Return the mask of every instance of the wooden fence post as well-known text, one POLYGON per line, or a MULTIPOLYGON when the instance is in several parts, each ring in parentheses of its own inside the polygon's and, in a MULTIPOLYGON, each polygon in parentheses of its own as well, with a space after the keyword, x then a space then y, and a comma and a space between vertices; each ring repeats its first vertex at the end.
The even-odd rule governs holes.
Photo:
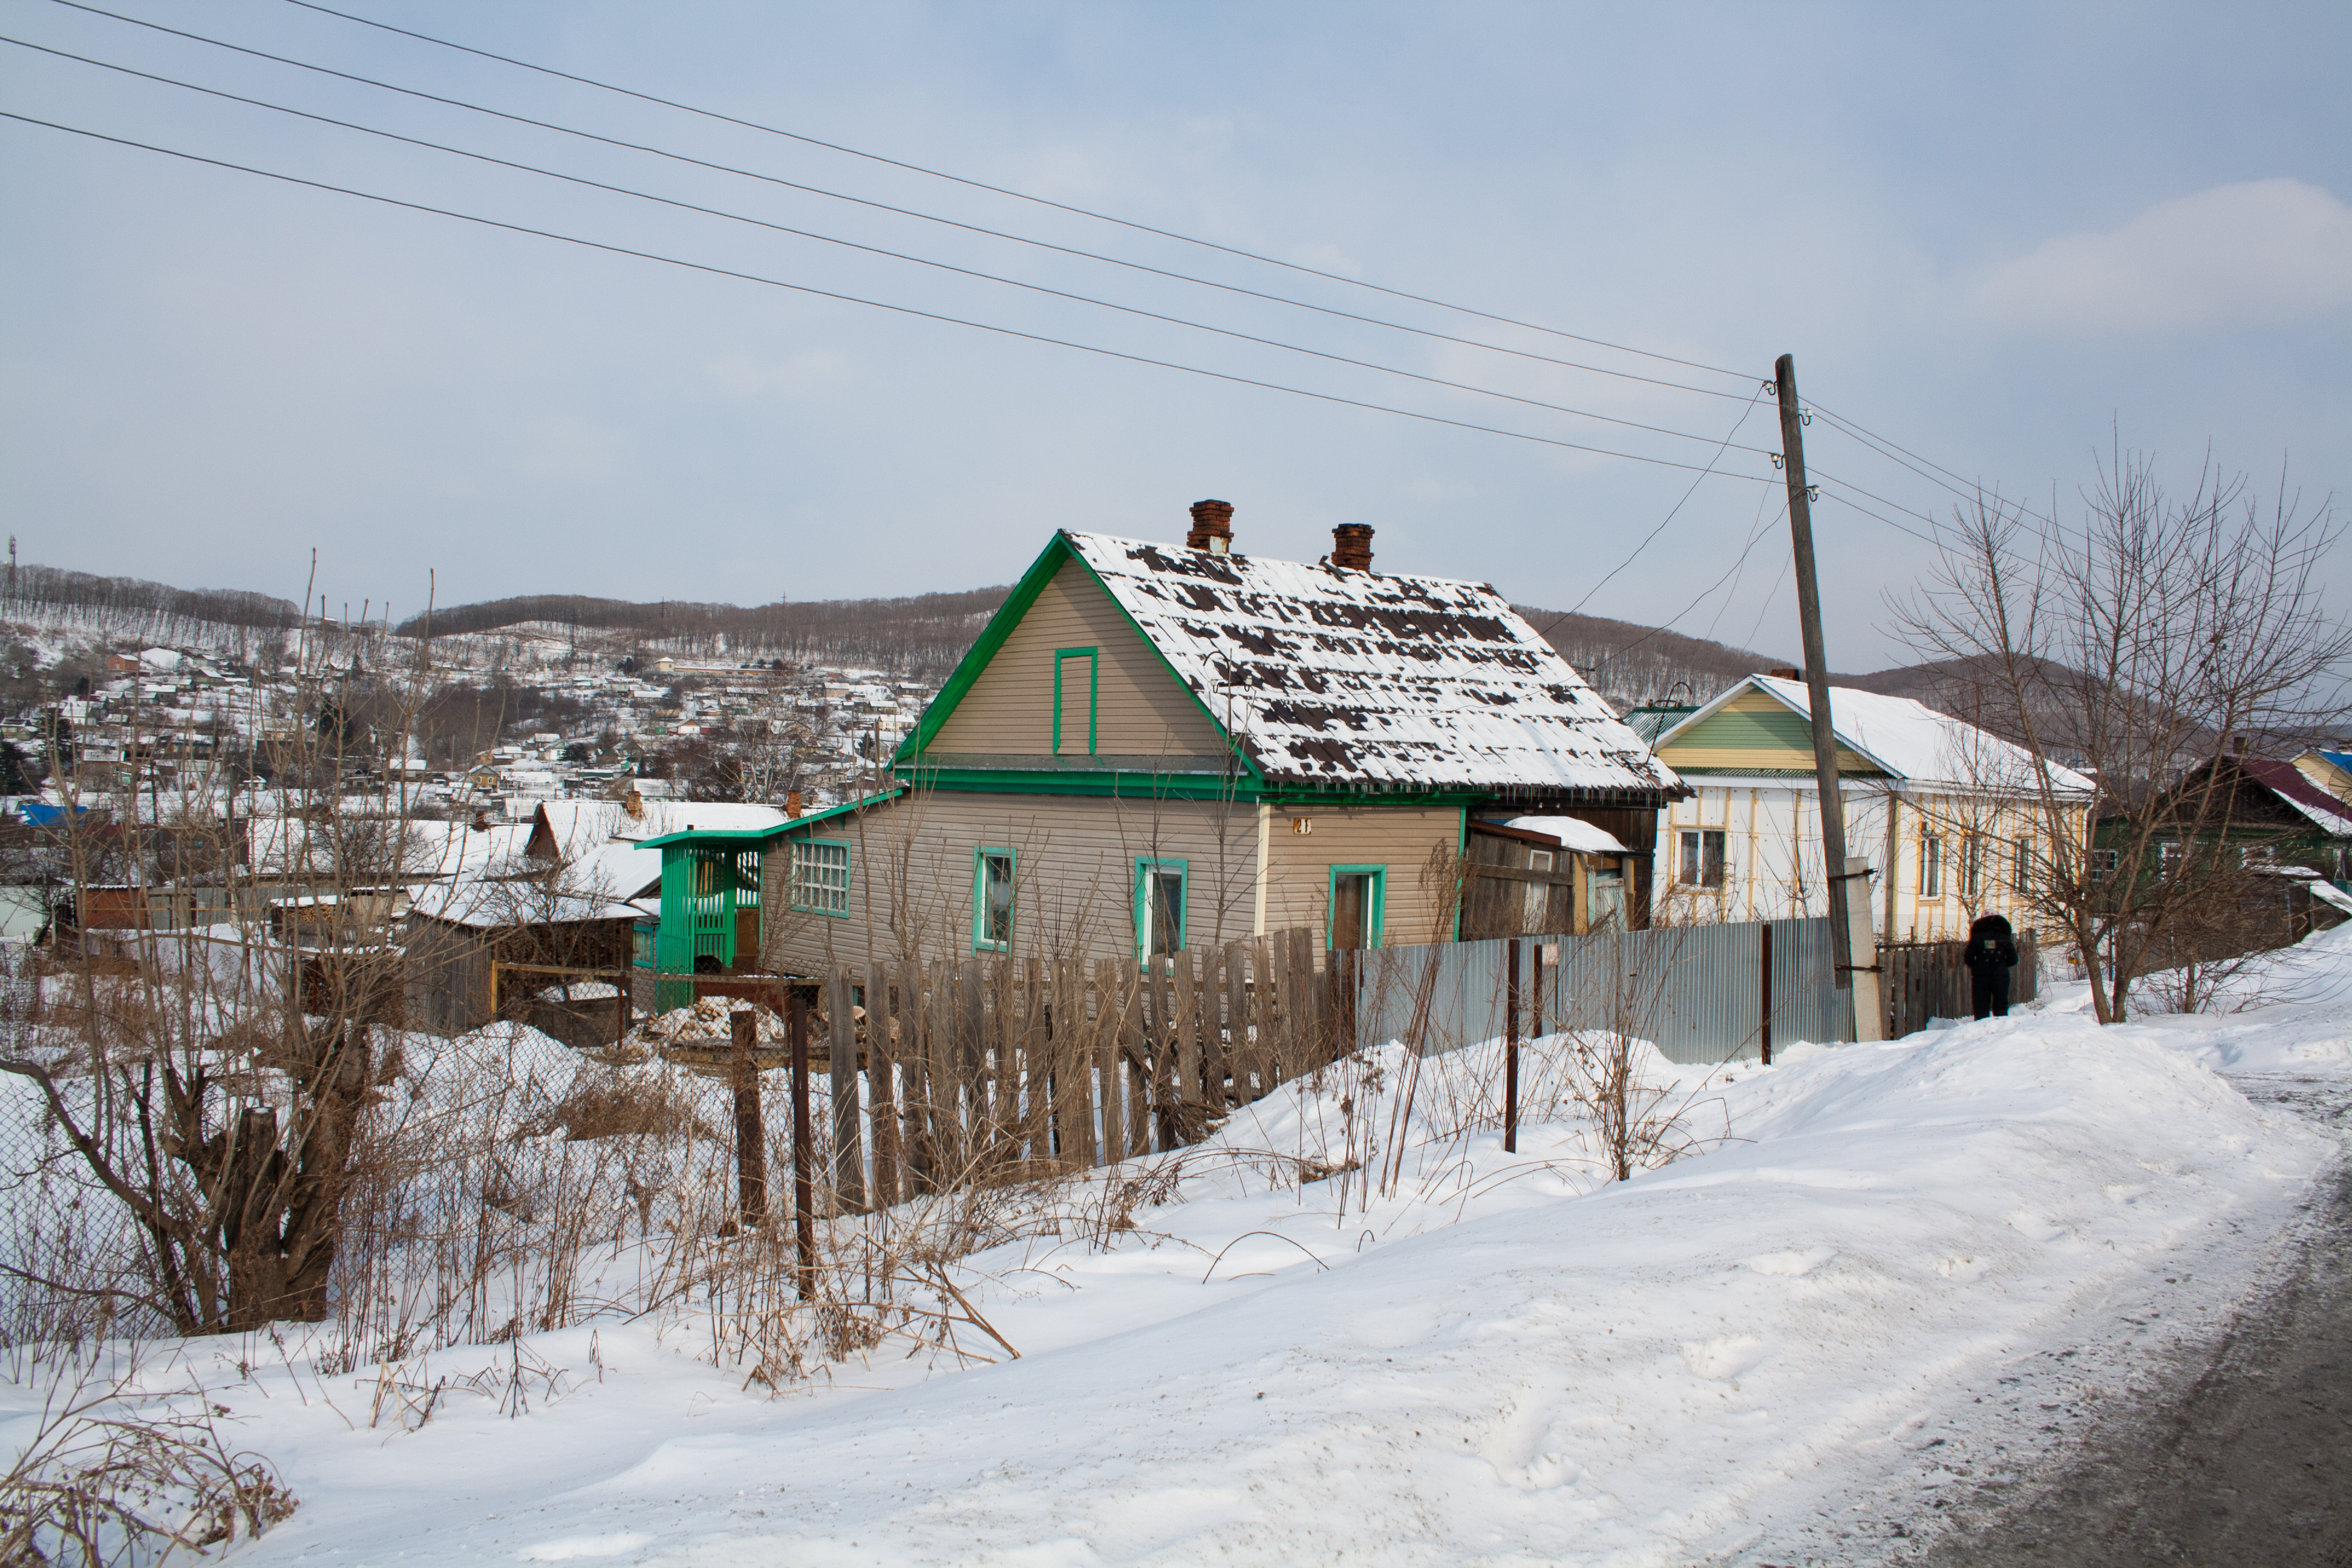
POLYGON ((756 1014, 749 1007, 731 1012, 731 1075, 739 1186, 739 1215, 746 1227, 764 1222, 767 1210, 764 1137, 755 1050, 756 1014))
POLYGON ((898 1118, 897 1052, 892 1035, 895 1017, 891 968, 887 963, 873 963, 867 970, 867 1081, 874 1143, 874 1208, 887 1208, 899 1201, 900 1130, 898 1118))
POLYGON ((847 969, 839 969, 828 982, 829 1072, 833 1158, 830 1183, 840 1207, 854 1211, 864 1207, 864 1163, 858 1097, 859 1068, 854 1014, 854 976, 847 969))
POLYGON ((808 1300, 814 1295, 814 1132, 809 1095, 809 1026, 805 1001, 796 985, 787 992, 787 1010, 791 1053, 793 1192, 796 1253, 796 1292, 801 1300, 808 1300))
POLYGON ((1517 1120, 1520 1001, 1520 941, 1515 937, 1507 942, 1505 1011, 1506 1031, 1506 1061, 1503 1152, 1515 1153, 1517 1120))
POLYGON ((1226 946, 1223 956, 1224 1026, 1219 1070, 1231 1082, 1223 1098, 1229 1107, 1251 1103, 1255 1098, 1249 1078, 1246 1005, 1246 942, 1237 941, 1226 946))

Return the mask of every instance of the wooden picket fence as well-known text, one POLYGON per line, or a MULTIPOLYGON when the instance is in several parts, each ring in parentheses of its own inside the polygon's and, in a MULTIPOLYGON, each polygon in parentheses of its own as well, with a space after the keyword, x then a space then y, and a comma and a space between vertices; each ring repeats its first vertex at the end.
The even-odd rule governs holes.
MULTIPOLYGON (((1899 1038, 1925 1028, 1931 1018, 1968 1018, 1972 1016, 1970 975, 1965 965, 1966 941, 1879 943, 1876 952, 1888 1039, 1899 1038)), ((2011 1001, 2013 1007, 2038 999, 2038 957, 2032 930, 2017 933, 2018 964, 2011 973, 2011 1001)))
POLYGON ((1318 931, 1302 928, 1150 960, 1058 961, 985 954, 933 963, 879 963, 829 976, 820 1001, 833 1091, 830 1184, 844 1208, 885 1207, 923 1192, 1081 1170, 1200 1141, 1230 1112, 1332 1058, 1331 1008, 1317 964, 1318 931))

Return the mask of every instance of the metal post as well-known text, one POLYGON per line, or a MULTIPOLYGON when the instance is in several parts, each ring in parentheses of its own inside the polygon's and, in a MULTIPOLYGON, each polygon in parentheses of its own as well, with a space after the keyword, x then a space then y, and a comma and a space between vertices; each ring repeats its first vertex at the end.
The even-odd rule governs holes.
POLYGON ((1503 1147, 1505 1152, 1516 1152, 1519 1037, 1519 1008, 1520 999, 1519 969, 1520 943, 1517 938, 1507 942, 1506 1008, 1506 1039, 1507 1043, 1503 1147))
POLYGON ((748 1226, 764 1222, 767 1204, 763 1131, 757 1064, 754 1056, 756 1014, 747 1007, 731 1012, 731 1074, 739 1185, 739 1211, 741 1224, 748 1226))
POLYGON ((1778 395, 1806 681, 1808 691, 1823 847, 1822 868, 1835 962, 1832 984, 1841 990, 1851 987, 1847 903, 1843 895, 1847 857, 1833 724, 1810 515, 1810 489, 1806 479, 1801 441, 1802 416, 1795 382, 1792 355, 1783 354, 1776 363, 1774 384, 1778 395))
POLYGON ((1771 1064, 1773 984, 1773 929, 1769 920, 1759 925, 1760 969, 1759 1036, 1761 1065, 1768 1067, 1771 1064))
POLYGON ((796 1291, 803 1301, 814 1295, 814 1153, 809 1094, 808 1020, 805 1002, 798 987, 788 991, 787 1006, 791 1041, 794 1227, 797 1259, 796 1291))

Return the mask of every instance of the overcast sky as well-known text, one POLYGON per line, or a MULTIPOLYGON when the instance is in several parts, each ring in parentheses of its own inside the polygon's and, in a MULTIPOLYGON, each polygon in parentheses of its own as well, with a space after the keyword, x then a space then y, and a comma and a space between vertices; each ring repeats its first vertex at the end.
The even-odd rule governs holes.
MULTIPOLYGON (((1493 314, 1717 368, 1673 364, 1350 287, 564 82, 270 0, 99 0, 112 9, 298 59, 919 212, 1510 349, 1514 356, 1175 281, 400 96, 36 0, 0 0, 6 36, 341 120, 1481 389, 1463 392, 518 173, 0 45, 0 108, 132 140, 736 271, 1398 409, 1692 466, 1716 477, 1292 395, 467 224, 0 121, 0 276, 6 286, 0 484, 26 561, 300 598, 313 547, 327 605, 453 603, 535 591, 755 602, 957 589, 1013 579, 1058 526, 1178 541, 1192 500, 1232 500, 1238 548, 1314 560, 1339 521, 1372 523, 1379 565, 1490 581, 1521 602, 1570 605, 1780 652, 1797 646, 1769 399, 1752 401, 1778 353, 1793 352, 1806 398, 1951 470, 2071 517, 2115 433, 2186 481, 2204 457, 2323 499, 2352 474, 2352 7, 1783 6, 469 4, 346 0, 368 16, 852 148, 1493 314), (1660 435, 1510 401, 1494 392, 1661 427, 1660 435), (1683 391, 1524 356, 1660 377, 1683 391)), ((1839 496, 1921 531, 1956 500, 1816 418, 1808 433, 1834 667, 1896 662, 1880 595, 1918 576, 1928 551, 1839 496)))

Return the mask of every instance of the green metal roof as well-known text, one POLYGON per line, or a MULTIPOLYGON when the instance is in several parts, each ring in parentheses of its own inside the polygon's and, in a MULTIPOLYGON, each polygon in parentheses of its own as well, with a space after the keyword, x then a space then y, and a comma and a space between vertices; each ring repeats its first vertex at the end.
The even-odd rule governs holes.
POLYGON ((688 829, 639 841, 639 847, 659 847, 680 844, 755 844, 766 841, 847 813, 889 801, 904 792, 904 786, 897 786, 880 793, 791 819, 769 827, 750 829, 688 829))

